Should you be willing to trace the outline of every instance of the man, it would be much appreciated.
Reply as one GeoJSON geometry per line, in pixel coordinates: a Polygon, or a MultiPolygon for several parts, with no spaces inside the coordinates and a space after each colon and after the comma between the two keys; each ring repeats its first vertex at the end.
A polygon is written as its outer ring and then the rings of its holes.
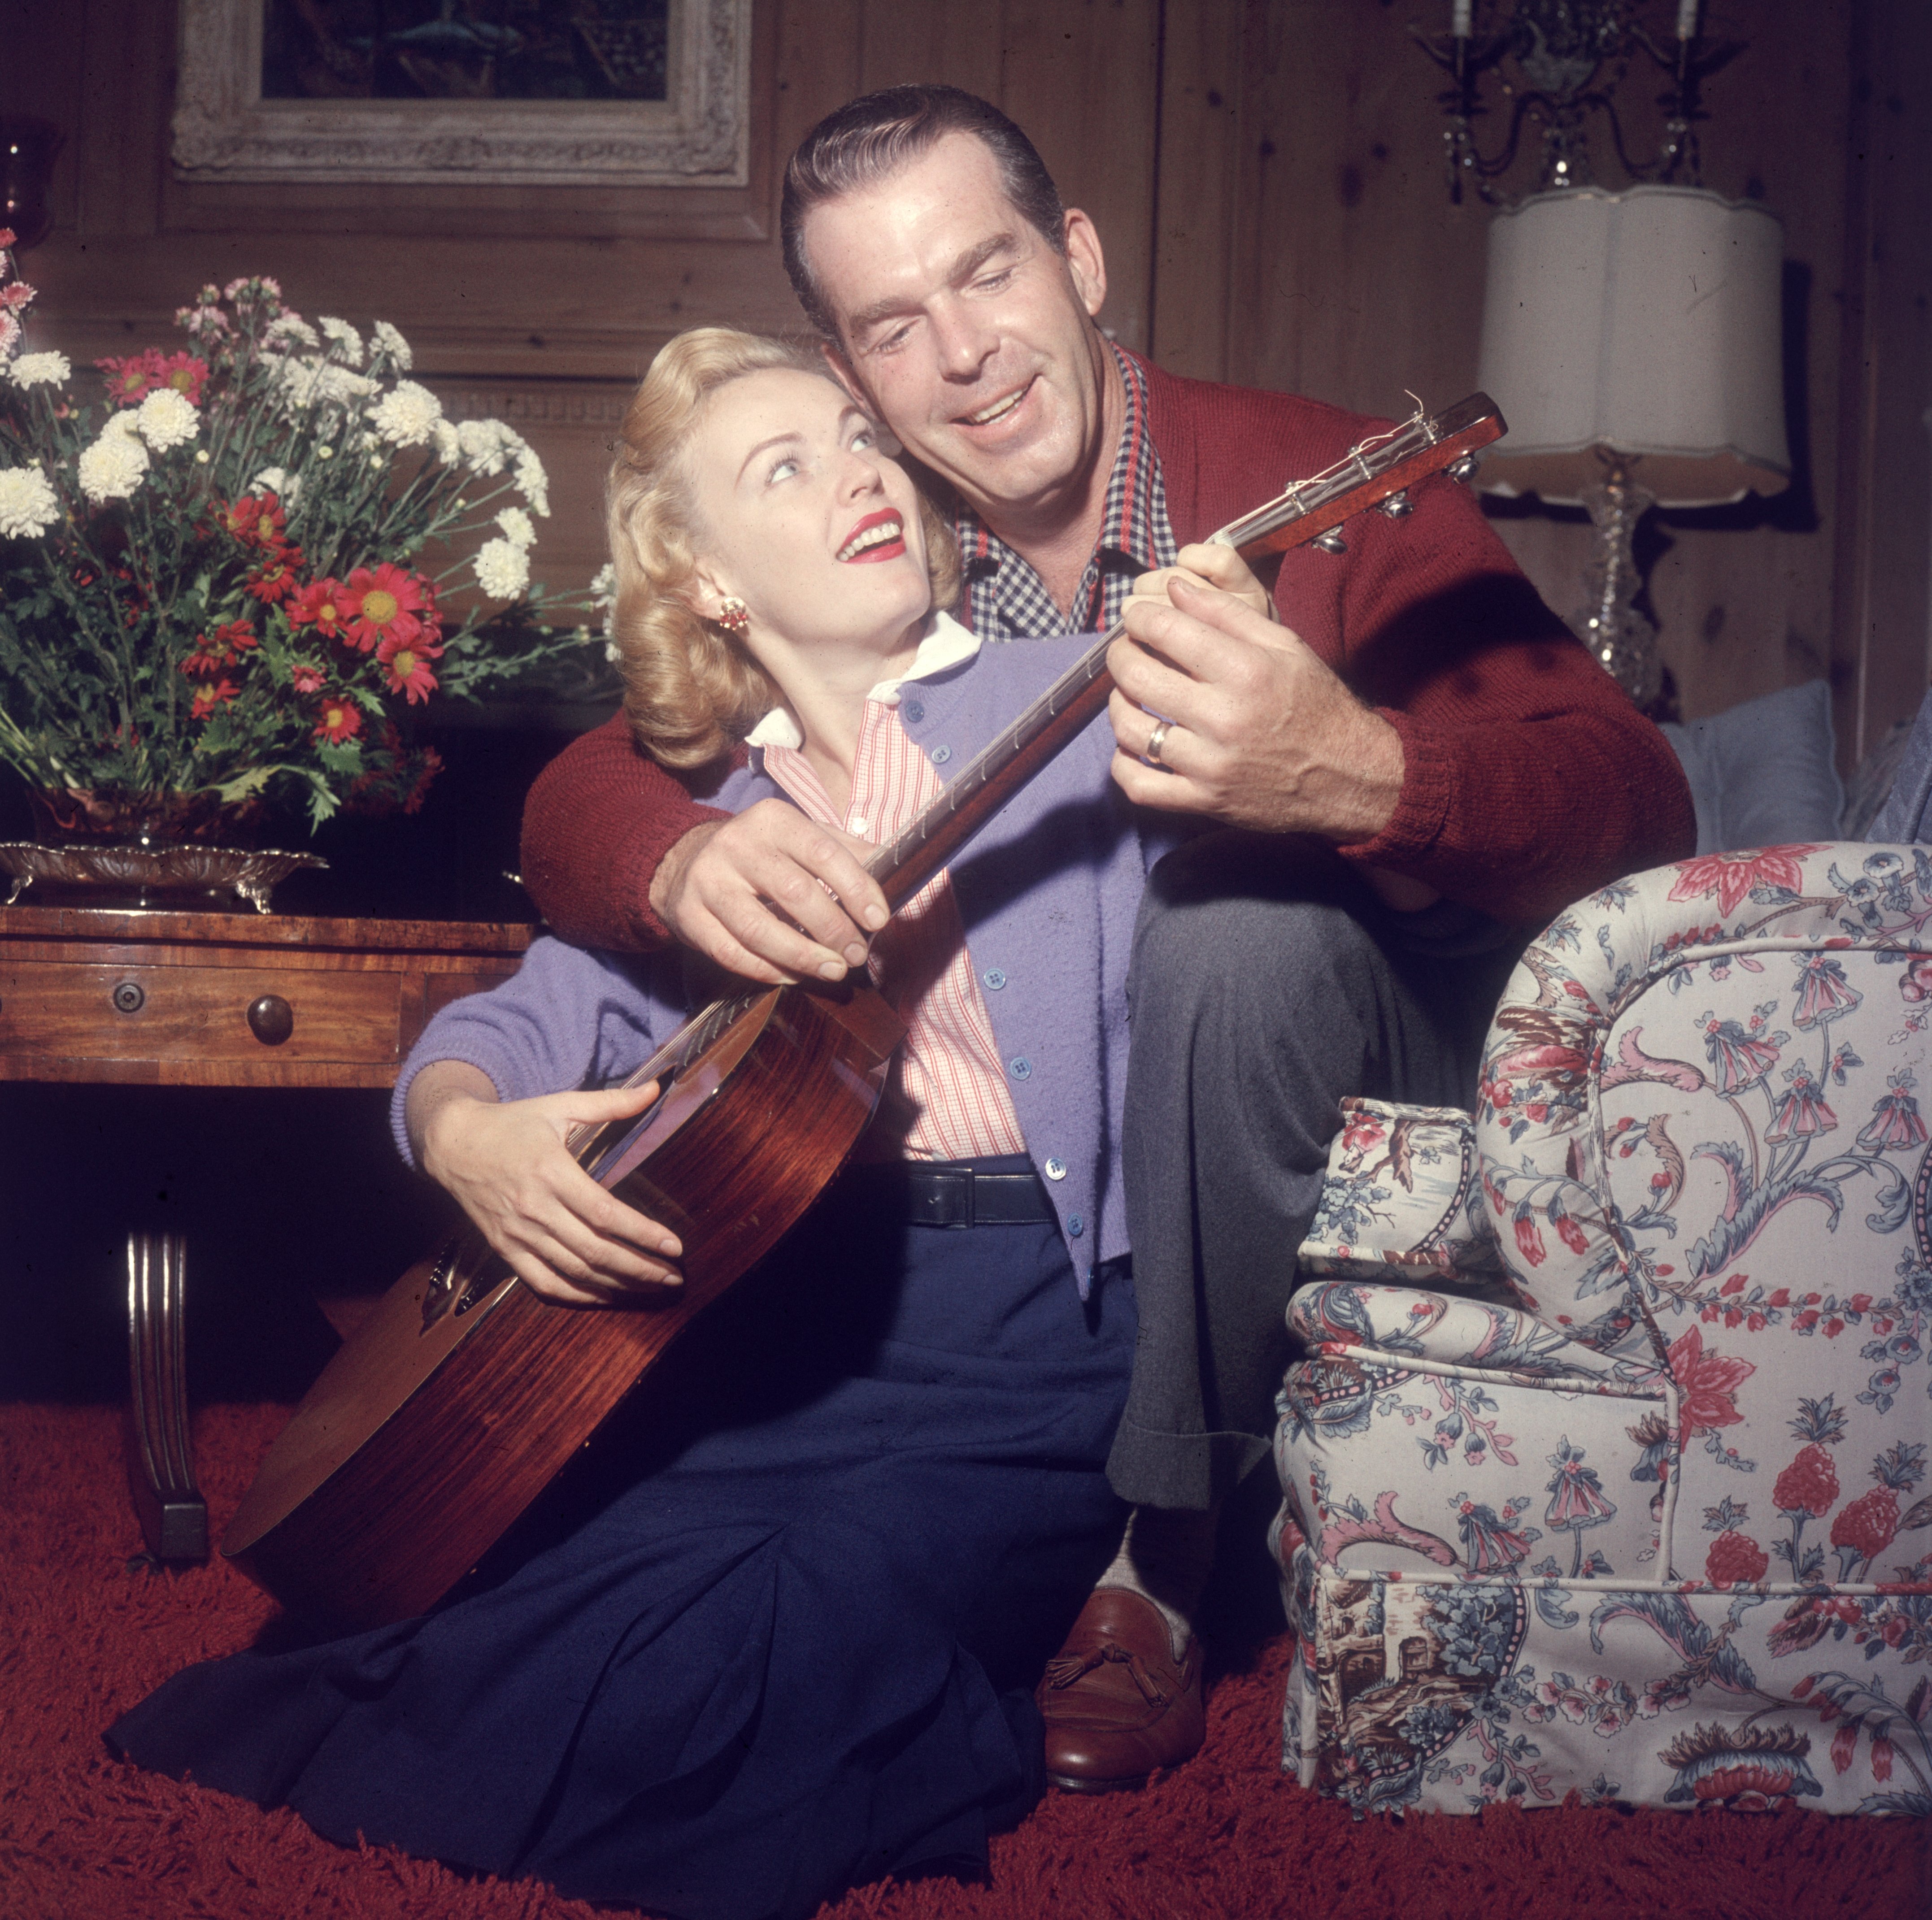
{"type": "MultiPolygon", "coordinates": [[[[782,218],[787,267],[835,372],[897,437],[955,517],[968,578],[962,616],[984,642],[1127,622],[1111,654],[1115,779],[1130,799],[1211,825],[1155,870],[1134,944],[1132,1057],[1126,1094],[1126,1210],[1140,1322],[1133,1384],[1108,1475],[1136,1510],[1126,1540],[1041,1685],[1049,1774],[1064,1787],[1103,1791],[1187,1757],[1202,1738],[1201,1648],[1192,1630],[1218,1503],[1267,1448],[1284,1352],[1283,1311],[1344,1094],[1466,1102],[1483,1030],[1522,932],[1607,879],[1690,850],[1692,810],[1671,750],[1530,590],[1462,488],[1440,478],[1415,489],[1412,517],[1352,522],[1343,556],[1301,548],[1283,558],[1268,597],[1226,550],[1189,544],[1344,454],[1376,424],[1306,400],[1179,380],[1113,346],[1094,324],[1106,290],[1100,236],[1058,194],[1023,134],[987,104],[948,88],[896,88],[851,104],[813,130],[788,168],[782,218]]],[[[577,742],[538,782],[526,810],[523,873],[553,926],[598,946],[646,947],[676,937],[750,978],[842,977],[886,916],[862,847],[776,803],[727,820],[635,752],[620,718],[577,742]]]]}

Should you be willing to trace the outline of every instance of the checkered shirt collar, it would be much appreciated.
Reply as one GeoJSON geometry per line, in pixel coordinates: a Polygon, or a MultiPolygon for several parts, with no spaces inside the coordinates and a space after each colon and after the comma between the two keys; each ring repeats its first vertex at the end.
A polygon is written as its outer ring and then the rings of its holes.
{"type": "Polygon", "coordinates": [[[1144,374],[1134,361],[1108,342],[1122,379],[1125,404],[1121,437],[1106,490],[1100,538],[1075,596],[1070,616],[1063,616],[1032,566],[964,506],[956,514],[955,524],[967,580],[960,614],[982,638],[1000,640],[1042,636],[1065,631],[1104,631],[1118,620],[1134,578],[1142,572],[1174,564],[1178,548],[1168,518],[1159,458],[1147,430],[1148,402],[1144,374]]]}

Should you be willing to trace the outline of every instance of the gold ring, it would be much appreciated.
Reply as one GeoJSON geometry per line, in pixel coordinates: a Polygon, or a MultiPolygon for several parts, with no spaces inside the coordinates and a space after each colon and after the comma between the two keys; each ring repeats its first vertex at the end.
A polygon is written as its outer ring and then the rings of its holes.
{"type": "Polygon", "coordinates": [[[1170,730],[1170,722],[1161,719],[1155,726],[1143,752],[1143,758],[1150,765],[1160,766],[1163,764],[1162,753],[1165,740],[1170,730]]]}

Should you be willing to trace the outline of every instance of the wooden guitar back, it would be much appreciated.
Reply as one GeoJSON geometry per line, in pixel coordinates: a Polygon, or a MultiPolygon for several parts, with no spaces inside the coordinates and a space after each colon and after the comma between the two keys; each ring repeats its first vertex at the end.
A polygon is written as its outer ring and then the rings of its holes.
{"type": "Polygon", "coordinates": [[[326,1367],[272,1447],[220,1548],[290,1610],[345,1630],[386,1624],[426,1610],[476,1564],[702,1310],[774,1246],[830,1179],[872,1116],[902,1026],[882,1000],[862,986],[842,994],[791,987],[759,993],[679,1075],[641,1124],[626,1122],[587,1142],[579,1158],[616,1196],[673,1228],[684,1244],[683,1286],[633,1308],[578,1309],[548,1301],[515,1280],[472,1232],[409,1269],[326,1367]]]}

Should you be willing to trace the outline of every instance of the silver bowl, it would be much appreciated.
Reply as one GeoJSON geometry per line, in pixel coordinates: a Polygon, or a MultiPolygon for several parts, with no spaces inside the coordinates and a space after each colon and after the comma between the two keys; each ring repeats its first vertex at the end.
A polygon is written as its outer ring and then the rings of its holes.
{"type": "Polygon", "coordinates": [[[270,849],[246,850],[194,844],[148,846],[111,844],[58,846],[19,842],[0,843],[0,872],[13,877],[14,886],[4,904],[11,906],[36,884],[52,892],[84,893],[83,904],[100,906],[186,909],[244,902],[259,914],[268,914],[272,887],[297,869],[326,869],[328,862],[315,854],[270,849]]]}

